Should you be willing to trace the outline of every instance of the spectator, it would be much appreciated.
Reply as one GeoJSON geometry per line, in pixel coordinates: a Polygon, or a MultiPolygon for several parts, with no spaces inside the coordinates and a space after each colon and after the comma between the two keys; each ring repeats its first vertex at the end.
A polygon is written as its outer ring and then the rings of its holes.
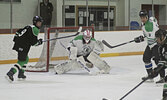
{"type": "Polygon", "coordinates": [[[40,15],[43,19],[44,20],[43,25],[49,27],[50,27],[51,23],[52,17],[53,6],[52,3],[49,2],[49,0],[42,0],[44,1],[40,3],[40,15]]]}

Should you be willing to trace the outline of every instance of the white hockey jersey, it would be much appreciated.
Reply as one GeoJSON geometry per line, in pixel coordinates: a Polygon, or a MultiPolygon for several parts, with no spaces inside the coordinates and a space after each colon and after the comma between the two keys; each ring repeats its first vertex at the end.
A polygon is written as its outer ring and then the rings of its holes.
{"type": "Polygon", "coordinates": [[[155,32],[159,29],[156,18],[152,17],[150,17],[148,21],[145,23],[143,24],[142,22],[142,28],[144,36],[147,38],[147,43],[150,48],[154,47],[157,43],[156,44],[155,32]]]}
{"type": "Polygon", "coordinates": [[[89,54],[91,54],[89,53],[93,51],[95,47],[96,41],[93,37],[88,44],[84,43],[83,39],[83,35],[80,35],[78,36],[71,41],[68,47],[77,47],[77,55],[80,56],[85,56],[89,54]]]}

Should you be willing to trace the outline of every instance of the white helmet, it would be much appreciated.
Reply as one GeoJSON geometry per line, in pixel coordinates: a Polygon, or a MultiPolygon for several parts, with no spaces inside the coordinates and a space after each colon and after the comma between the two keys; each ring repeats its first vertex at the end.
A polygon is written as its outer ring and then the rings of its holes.
{"type": "Polygon", "coordinates": [[[88,30],[85,30],[83,34],[83,38],[87,44],[91,39],[92,37],[92,32],[91,31],[87,29],[88,30]]]}

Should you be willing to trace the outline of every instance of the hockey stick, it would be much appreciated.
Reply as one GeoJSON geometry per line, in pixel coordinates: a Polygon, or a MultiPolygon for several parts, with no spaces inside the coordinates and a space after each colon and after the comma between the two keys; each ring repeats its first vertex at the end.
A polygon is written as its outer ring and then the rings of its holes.
{"type": "Polygon", "coordinates": [[[127,93],[122,97],[118,100],[122,100],[133,91],[143,83],[148,79],[150,78],[145,78],[147,79],[143,80],[137,85],[127,93]]]}
{"type": "Polygon", "coordinates": [[[82,27],[79,27],[79,29],[77,33],[73,35],[66,36],[60,37],[49,39],[43,40],[43,42],[45,42],[55,40],[60,39],[67,38],[71,37],[76,36],[79,34],[80,34],[81,30],[82,32],[82,27]]]}
{"type": "MultiPolygon", "coordinates": [[[[150,78],[148,77],[146,78],[144,79],[146,80],[143,80],[137,85],[127,93],[122,97],[118,100],[122,100],[128,95],[132,92],[143,83],[148,79],[150,78]]],[[[109,100],[105,98],[104,98],[101,100],[109,100]]]]}
{"type": "Polygon", "coordinates": [[[106,45],[108,47],[112,49],[113,48],[121,46],[135,41],[136,40],[133,40],[123,43],[113,46],[112,46],[104,40],[102,40],[102,43],[106,45]]]}

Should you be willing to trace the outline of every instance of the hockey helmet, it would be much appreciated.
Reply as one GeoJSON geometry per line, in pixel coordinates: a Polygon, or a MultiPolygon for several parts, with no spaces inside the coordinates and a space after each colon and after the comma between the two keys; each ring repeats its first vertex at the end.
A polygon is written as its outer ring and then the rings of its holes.
{"type": "Polygon", "coordinates": [[[87,29],[88,30],[85,30],[83,34],[83,38],[87,44],[91,39],[92,37],[92,32],[91,31],[87,29]]]}
{"type": "Polygon", "coordinates": [[[148,14],[146,10],[141,10],[139,13],[140,18],[141,17],[145,16],[148,17],[148,14]]]}
{"type": "Polygon", "coordinates": [[[160,44],[164,44],[164,40],[165,42],[167,32],[165,30],[159,29],[159,30],[155,32],[155,36],[157,40],[157,43],[160,44]]]}
{"type": "Polygon", "coordinates": [[[35,26],[37,22],[43,22],[43,21],[42,17],[38,16],[34,16],[33,19],[33,23],[35,26]]]}

